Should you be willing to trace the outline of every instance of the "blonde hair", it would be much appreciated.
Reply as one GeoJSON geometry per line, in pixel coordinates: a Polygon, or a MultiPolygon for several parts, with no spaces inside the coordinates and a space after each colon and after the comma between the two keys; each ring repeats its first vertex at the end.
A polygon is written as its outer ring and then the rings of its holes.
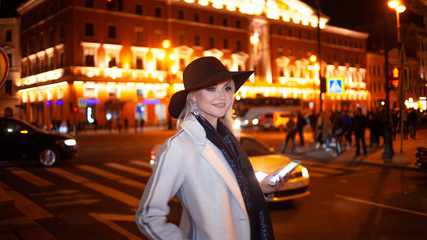
{"type": "MultiPolygon", "coordinates": [[[[194,92],[194,90],[187,94],[185,107],[184,107],[179,116],[177,120],[177,128],[179,131],[182,127],[181,126],[184,121],[192,117],[193,117],[192,112],[193,108],[193,104],[198,104],[196,103],[192,103],[191,97],[194,92]]],[[[237,136],[237,135],[233,128],[233,122],[234,122],[232,118],[232,109],[234,101],[234,97],[229,107],[227,110],[225,114],[221,119],[222,123],[231,131],[237,136]]]]}

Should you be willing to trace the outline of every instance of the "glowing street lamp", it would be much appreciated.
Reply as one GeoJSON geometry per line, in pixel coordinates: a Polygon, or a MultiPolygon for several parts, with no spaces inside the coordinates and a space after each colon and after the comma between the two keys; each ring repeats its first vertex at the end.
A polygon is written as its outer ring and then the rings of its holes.
{"type": "Polygon", "coordinates": [[[166,41],[165,39],[162,43],[162,45],[164,49],[168,49],[171,45],[170,41],[166,39],[166,41]]]}
{"type": "Polygon", "coordinates": [[[388,6],[393,9],[395,9],[396,15],[396,20],[397,36],[397,40],[399,44],[401,42],[400,31],[400,18],[399,14],[402,13],[406,10],[406,7],[398,0],[391,0],[389,1],[388,2],[388,6]]]}

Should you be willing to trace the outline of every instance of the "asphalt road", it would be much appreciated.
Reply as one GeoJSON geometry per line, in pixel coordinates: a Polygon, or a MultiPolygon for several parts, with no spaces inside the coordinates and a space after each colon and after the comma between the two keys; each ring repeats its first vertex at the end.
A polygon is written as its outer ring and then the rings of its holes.
{"type": "MultiPolygon", "coordinates": [[[[121,134],[87,133],[80,134],[78,138],[79,156],[63,163],[56,167],[47,169],[32,165],[5,166],[0,168],[0,184],[7,187],[17,200],[20,210],[58,239],[146,239],[139,232],[133,221],[133,216],[146,183],[151,173],[148,161],[151,148],[173,134],[173,131],[156,131],[137,133],[128,131],[121,134]]],[[[287,203],[269,205],[277,239],[323,239],[327,240],[336,239],[427,239],[427,176],[425,172],[402,170],[376,166],[349,164],[311,159],[301,155],[302,162],[309,170],[311,177],[310,195],[287,203]]],[[[283,133],[266,133],[250,132],[259,139],[277,148],[283,139],[283,133]]],[[[181,209],[179,202],[174,199],[170,204],[171,210],[170,221],[178,223],[181,209]]]]}

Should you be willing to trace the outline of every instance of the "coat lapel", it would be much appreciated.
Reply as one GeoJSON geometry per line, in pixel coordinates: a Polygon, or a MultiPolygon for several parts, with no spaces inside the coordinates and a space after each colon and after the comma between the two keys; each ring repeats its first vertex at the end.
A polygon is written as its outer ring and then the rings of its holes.
{"type": "Polygon", "coordinates": [[[218,174],[224,181],[226,185],[239,204],[243,209],[246,213],[246,208],[241,192],[234,174],[226,164],[228,164],[220,151],[216,151],[212,148],[217,148],[204,136],[206,135],[205,131],[201,125],[195,119],[192,121],[186,121],[182,124],[182,128],[189,134],[194,141],[194,144],[202,147],[201,154],[210,164],[215,169],[218,174]]]}
{"type": "Polygon", "coordinates": [[[225,161],[226,160],[221,157],[220,158],[208,143],[203,150],[202,154],[206,160],[210,163],[217,172],[224,180],[227,186],[230,190],[241,206],[245,209],[246,209],[242,195],[236,179],[233,172],[231,172],[229,168],[227,168],[225,161]]]}

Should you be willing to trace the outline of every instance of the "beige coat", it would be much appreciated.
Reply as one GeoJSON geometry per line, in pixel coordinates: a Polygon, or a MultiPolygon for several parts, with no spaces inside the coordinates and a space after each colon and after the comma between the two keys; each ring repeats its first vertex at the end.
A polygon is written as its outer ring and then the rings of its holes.
{"type": "Polygon", "coordinates": [[[250,240],[250,224],[241,192],[234,174],[221,151],[206,138],[204,128],[193,118],[184,122],[181,130],[177,134],[166,141],[163,146],[153,173],[142,196],[136,215],[136,222],[141,232],[151,239],[171,239],[175,240],[182,239],[216,239],[220,240],[227,239],[250,240]],[[183,206],[183,212],[180,227],[166,222],[166,218],[169,213],[168,203],[175,195],[179,198],[183,206]]]}

